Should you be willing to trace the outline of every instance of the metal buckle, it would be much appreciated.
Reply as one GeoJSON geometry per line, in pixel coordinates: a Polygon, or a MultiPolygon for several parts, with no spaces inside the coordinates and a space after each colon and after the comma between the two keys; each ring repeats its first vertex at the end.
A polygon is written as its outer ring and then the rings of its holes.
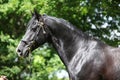
{"type": "Polygon", "coordinates": [[[38,23],[41,28],[42,28],[43,34],[46,34],[46,32],[44,28],[44,23],[39,21],[38,23]]]}

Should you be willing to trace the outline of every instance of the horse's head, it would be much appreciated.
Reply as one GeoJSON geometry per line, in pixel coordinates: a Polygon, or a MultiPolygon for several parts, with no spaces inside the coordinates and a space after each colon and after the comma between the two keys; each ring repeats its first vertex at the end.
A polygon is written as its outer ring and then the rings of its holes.
{"type": "Polygon", "coordinates": [[[23,56],[24,57],[28,56],[30,52],[37,48],[41,45],[45,43],[48,37],[47,27],[46,29],[47,25],[46,27],[43,19],[43,16],[42,16],[35,11],[34,11],[33,15],[29,22],[27,26],[28,27],[24,36],[20,42],[17,48],[17,52],[19,56],[23,56]]]}

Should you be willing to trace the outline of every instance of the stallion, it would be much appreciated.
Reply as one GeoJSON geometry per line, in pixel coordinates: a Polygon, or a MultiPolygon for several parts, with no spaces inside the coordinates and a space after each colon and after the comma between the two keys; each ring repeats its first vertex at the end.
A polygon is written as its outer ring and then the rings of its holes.
{"type": "Polygon", "coordinates": [[[36,11],[35,10],[33,14],[32,12],[32,17],[28,23],[28,27],[25,34],[21,40],[17,48],[17,52],[19,56],[27,57],[29,54],[31,52],[40,46],[47,42],[47,43],[52,44],[55,49],[57,52],[60,58],[64,64],[68,72],[70,80],[120,80],[120,48],[118,48],[112,47],[101,41],[84,33],[84,32],[77,28],[73,25],[67,21],[63,19],[50,16],[46,15],[42,15],[40,14],[36,11]]]}

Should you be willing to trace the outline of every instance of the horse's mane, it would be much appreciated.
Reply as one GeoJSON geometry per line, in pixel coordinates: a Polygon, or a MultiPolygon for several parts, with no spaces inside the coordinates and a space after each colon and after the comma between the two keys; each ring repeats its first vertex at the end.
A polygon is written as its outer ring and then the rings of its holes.
{"type": "Polygon", "coordinates": [[[74,32],[78,35],[88,39],[89,38],[91,38],[91,36],[90,36],[82,31],[82,30],[79,29],[68,21],[62,18],[58,18],[51,16],[47,16],[47,18],[49,18],[56,21],[56,22],[60,23],[64,25],[69,29],[74,32]]]}
{"type": "Polygon", "coordinates": [[[103,45],[107,45],[105,43],[98,39],[94,37],[89,35],[90,34],[85,33],[81,30],[72,24],[68,21],[62,18],[58,18],[51,16],[47,16],[47,18],[49,18],[55,21],[64,25],[66,26],[64,27],[66,27],[75,33],[76,34],[70,34],[74,36],[75,36],[75,35],[79,37],[81,37],[79,38],[86,41],[91,40],[92,40],[96,41],[101,44],[103,45]]]}

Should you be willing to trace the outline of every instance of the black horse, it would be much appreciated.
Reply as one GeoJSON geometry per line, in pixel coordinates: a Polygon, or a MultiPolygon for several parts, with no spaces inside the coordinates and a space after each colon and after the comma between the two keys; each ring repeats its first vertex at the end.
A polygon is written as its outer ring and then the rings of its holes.
{"type": "Polygon", "coordinates": [[[89,36],[84,33],[68,22],[66,20],[49,16],[45,15],[41,15],[39,14],[35,11],[33,14],[33,15],[28,24],[28,27],[26,32],[24,36],[20,42],[17,48],[17,51],[18,55],[23,56],[25,57],[29,55],[30,52],[37,48],[41,45],[47,42],[53,45],[62,61],[66,67],[67,70],[69,74],[70,80],[120,80],[120,48],[115,48],[108,45],[104,43],[99,40],[89,36]]]}

